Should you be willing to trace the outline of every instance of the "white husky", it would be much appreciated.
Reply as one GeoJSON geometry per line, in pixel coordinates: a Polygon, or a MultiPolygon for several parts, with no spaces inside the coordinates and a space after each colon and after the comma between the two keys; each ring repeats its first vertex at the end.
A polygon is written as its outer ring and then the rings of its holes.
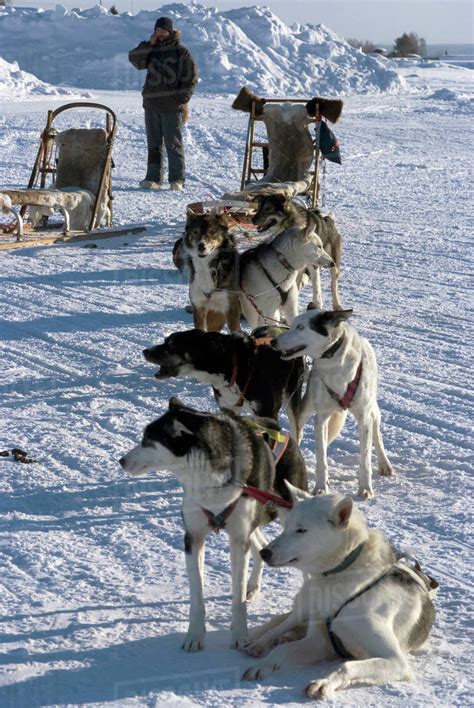
{"type": "Polygon", "coordinates": [[[362,684],[376,684],[410,679],[412,674],[405,654],[420,647],[428,637],[435,615],[433,601],[438,583],[422,572],[417,563],[413,566],[402,559],[380,532],[368,529],[364,515],[353,506],[352,498],[339,495],[326,495],[315,497],[296,489],[291,489],[294,506],[286,518],[284,531],[260,553],[271,567],[289,566],[299,568],[307,575],[303,586],[297,595],[291,613],[274,618],[260,629],[251,633],[246,649],[252,656],[261,656],[276,643],[288,641],[288,633],[303,625],[304,638],[277,646],[267,656],[245,672],[243,678],[247,680],[262,679],[280,668],[341,658],[351,658],[309,683],[305,692],[311,698],[321,698],[341,689],[362,684]]]}
{"type": "Polygon", "coordinates": [[[290,330],[273,341],[273,345],[282,355],[283,360],[305,355],[312,357],[313,366],[303,403],[299,429],[303,430],[304,424],[312,412],[316,411],[314,424],[316,445],[316,485],[313,493],[324,494],[329,492],[328,479],[327,447],[338,435],[344,424],[349,408],[358,422],[360,444],[359,487],[358,493],[362,498],[369,499],[373,498],[371,455],[373,440],[378,462],[378,470],[381,475],[392,475],[393,469],[385,451],[380,428],[380,412],[377,402],[377,368],[374,350],[368,341],[357,333],[355,329],[345,322],[353,310],[327,311],[312,309],[294,319],[290,330]]]}
{"type": "Polygon", "coordinates": [[[324,251],[322,242],[312,226],[306,229],[290,228],[282,232],[269,243],[264,243],[241,254],[240,266],[241,305],[244,316],[252,329],[267,323],[267,319],[272,323],[280,320],[280,309],[289,325],[298,313],[298,279],[299,271],[309,265],[325,267],[335,267],[334,260],[324,251]]]}

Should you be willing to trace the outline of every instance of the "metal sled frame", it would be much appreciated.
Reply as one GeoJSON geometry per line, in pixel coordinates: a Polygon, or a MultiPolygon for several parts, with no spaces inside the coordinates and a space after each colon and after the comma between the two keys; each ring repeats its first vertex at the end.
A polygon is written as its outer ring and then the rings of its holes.
{"type": "MultiPolygon", "coordinates": [[[[253,162],[253,154],[255,148],[269,149],[269,142],[255,141],[255,121],[262,121],[262,117],[255,114],[256,103],[252,102],[251,112],[249,118],[246,140],[241,182],[241,191],[253,178],[266,173],[265,168],[254,167],[253,162]]],[[[320,193],[319,172],[320,150],[320,132],[321,118],[319,108],[319,104],[316,104],[316,110],[314,119],[310,117],[310,122],[314,124],[315,135],[313,141],[314,158],[313,163],[314,166],[310,173],[313,177],[312,183],[306,195],[310,201],[310,205],[313,209],[318,206],[320,193]]],[[[307,103],[308,99],[294,99],[279,98],[275,99],[265,99],[265,103],[307,103]]]]}
{"type": "Polygon", "coordinates": [[[8,210],[16,219],[16,242],[0,244],[0,249],[41,245],[70,241],[82,241],[90,239],[100,239],[132,233],[138,233],[144,231],[146,227],[134,227],[108,231],[102,230],[93,232],[98,228],[97,221],[99,209],[106,192],[107,204],[109,211],[107,222],[107,227],[112,227],[112,207],[113,203],[112,188],[112,151],[118,124],[116,114],[110,108],[102,104],[90,102],[73,102],[48,111],[46,125],[41,134],[39,147],[28,184],[26,189],[47,189],[52,187],[57,171],[57,167],[54,157],[55,139],[57,132],[53,124],[58,116],[71,109],[96,109],[105,113],[106,150],[105,158],[90,220],[88,230],[69,233],[69,216],[66,209],[60,209],[64,217],[64,226],[61,234],[56,228],[53,232],[44,227],[39,229],[38,238],[23,239],[23,219],[29,204],[24,204],[21,208],[19,214],[12,210],[8,210]]]}

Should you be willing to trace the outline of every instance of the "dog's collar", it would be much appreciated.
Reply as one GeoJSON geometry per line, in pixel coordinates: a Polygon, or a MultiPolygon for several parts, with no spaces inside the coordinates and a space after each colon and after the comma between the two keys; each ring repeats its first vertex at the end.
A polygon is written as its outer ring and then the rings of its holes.
{"type": "Polygon", "coordinates": [[[326,577],[330,575],[336,574],[346,569],[353,564],[360,554],[365,548],[366,542],[364,541],[346,556],[341,563],[334,568],[329,570],[322,573],[322,575],[326,577]]]}
{"type": "Polygon", "coordinates": [[[329,348],[324,351],[320,358],[332,358],[334,355],[342,345],[344,340],[344,334],[342,334],[329,348]]]}
{"type": "Polygon", "coordinates": [[[349,383],[343,396],[341,397],[334,391],[325,384],[327,390],[329,394],[339,405],[343,410],[347,410],[351,405],[353,399],[357,391],[359,383],[361,378],[362,372],[362,359],[357,369],[356,374],[353,380],[349,383]]]}

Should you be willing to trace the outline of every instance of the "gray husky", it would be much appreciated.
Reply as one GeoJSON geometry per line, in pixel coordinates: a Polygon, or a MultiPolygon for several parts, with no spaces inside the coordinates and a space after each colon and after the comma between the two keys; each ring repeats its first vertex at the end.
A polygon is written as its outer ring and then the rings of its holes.
{"type": "MultiPolygon", "coordinates": [[[[229,415],[204,413],[185,406],[177,398],[171,398],[168,412],[145,428],[142,441],[119,461],[127,473],[136,475],[156,470],[171,470],[184,488],[182,512],[185,529],[184,543],[190,592],[190,619],[188,632],[183,647],[187,651],[198,651],[204,648],[205,618],[203,583],[204,542],[209,533],[225,530],[230,540],[232,579],[232,646],[242,648],[247,638],[247,619],[246,600],[256,596],[260,588],[262,569],[262,560],[259,553],[266,541],[259,527],[275,518],[276,512],[260,504],[251,496],[248,487],[269,492],[273,489],[288,500],[290,495],[284,481],[288,480],[298,487],[307,488],[306,471],[301,457],[300,464],[290,457],[290,464],[281,466],[282,456],[276,475],[274,460],[269,446],[244,419],[229,415]],[[247,584],[249,549],[253,558],[253,569],[247,584]]],[[[267,429],[275,422],[258,418],[267,429]]]]}
{"type": "MultiPolygon", "coordinates": [[[[308,209],[280,194],[257,197],[257,211],[251,219],[260,234],[270,230],[274,236],[286,229],[292,228],[307,229],[312,226],[320,238],[324,249],[334,262],[334,267],[330,269],[332,300],[334,309],[342,309],[338,289],[338,285],[340,270],[340,263],[342,248],[342,239],[337,229],[332,215],[323,216],[318,209],[308,209]]],[[[322,297],[319,267],[314,266],[309,268],[309,273],[313,287],[313,297],[314,305],[318,308],[322,308],[322,297]]]]}
{"type": "Polygon", "coordinates": [[[305,694],[312,698],[323,698],[338,690],[364,684],[379,684],[410,679],[411,673],[406,654],[422,646],[428,637],[435,615],[433,601],[438,583],[422,571],[419,565],[405,562],[380,532],[368,529],[365,517],[354,505],[351,498],[338,495],[311,496],[296,489],[291,489],[294,505],[286,518],[283,532],[260,553],[271,567],[291,566],[305,573],[305,582],[297,595],[291,612],[274,618],[261,628],[251,633],[246,649],[253,656],[260,656],[279,643],[268,655],[246,671],[243,678],[247,680],[260,680],[280,669],[342,658],[343,662],[336,667],[324,668],[324,674],[308,684],[305,694]],[[303,638],[293,641],[293,637],[302,634],[303,638]]]}
{"type": "Polygon", "coordinates": [[[267,324],[267,319],[271,323],[280,322],[280,312],[282,312],[287,324],[291,323],[298,313],[298,296],[299,292],[298,277],[300,271],[308,265],[320,266],[330,268],[334,267],[334,260],[324,251],[322,241],[311,224],[308,229],[289,228],[281,232],[270,242],[264,243],[241,254],[240,259],[241,310],[252,329],[260,325],[267,324]]]}

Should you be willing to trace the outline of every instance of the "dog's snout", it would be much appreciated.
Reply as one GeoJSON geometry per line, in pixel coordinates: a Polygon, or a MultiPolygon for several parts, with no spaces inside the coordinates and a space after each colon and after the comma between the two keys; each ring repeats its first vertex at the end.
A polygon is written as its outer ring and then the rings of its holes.
{"type": "Polygon", "coordinates": [[[142,352],[142,353],[146,360],[148,358],[150,354],[150,350],[149,348],[145,348],[142,352]]]}
{"type": "Polygon", "coordinates": [[[119,463],[121,466],[121,467],[125,469],[125,464],[126,460],[125,456],[124,456],[119,459],[119,463]]]}
{"type": "Polygon", "coordinates": [[[201,253],[205,251],[205,245],[202,241],[198,243],[198,251],[201,253]]]}
{"type": "Polygon", "coordinates": [[[272,551],[267,547],[261,549],[260,554],[261,558],[266,562],[267,562],[271,559],[272,555],[272,551]]]}

